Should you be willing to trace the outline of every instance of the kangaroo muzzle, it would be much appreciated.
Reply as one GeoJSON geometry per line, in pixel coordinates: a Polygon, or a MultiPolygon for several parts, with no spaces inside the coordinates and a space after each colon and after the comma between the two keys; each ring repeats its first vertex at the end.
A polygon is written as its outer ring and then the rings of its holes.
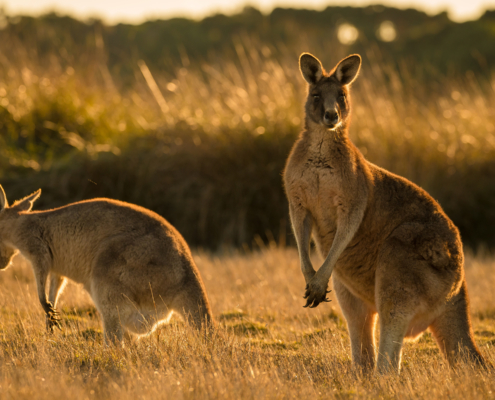
{"type": "Polygon", "coordinates": [[[336,110],[326,110],[324,114],[323,121],[326,126],[330,127],[334,127],[339,121],[339,116],[336,110]]]}

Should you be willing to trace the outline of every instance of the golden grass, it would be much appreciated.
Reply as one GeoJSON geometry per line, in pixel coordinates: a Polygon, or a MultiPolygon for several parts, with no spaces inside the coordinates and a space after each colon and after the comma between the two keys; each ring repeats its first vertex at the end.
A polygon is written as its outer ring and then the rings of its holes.
{"type": "MultiPolygon", "coordinates": [[[[209,398],[213,399],[262,398],[276,399],[325,398],[447,398],[451,399],[492,398],[495,392],[494,373],[465,366],[452,370],[447,367],[430,335],[426,334],[418,342],[405,345],[403,360],[403,369],[400,377],[383,377],[363,376],[351,364],[348,334],[337,303],[325,304],[313,310],[304,309],[302,295],[304,286],[296,250],[271,247],[252,253],[228,252],[220,254],[196,253],[195,258],[207,288],[215,317],[219,322],[218,335],[207,341],[195,334],[178,318],[137,342],[127,343],[124,349],[107,348],[102,345],[101,324],[88,296],[81,287],[71,284],[62,296],[63,330],[52,335],[46,333],[44,315],[38,302],[31,268],[24,260],[17,259],[15,265],[0,275],[1,292],[0,299],[2,322],[0,326],[0,398],[5,399],[101,399],[176,399],[209,398]]],[[[495,273],[495,258],[487,256],[467,256],[466,273],[472,301],[472,312],[476,339],[483,354],[495,364],[495,273]]]]}

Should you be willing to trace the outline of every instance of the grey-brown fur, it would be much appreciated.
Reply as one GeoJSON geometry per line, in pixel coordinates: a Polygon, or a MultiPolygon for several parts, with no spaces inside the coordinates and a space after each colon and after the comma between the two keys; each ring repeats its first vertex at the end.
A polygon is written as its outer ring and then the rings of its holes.
{"type": "Polygon", "coordinates": [[[379,316],[380,332],[377,367],[379,372],[399,371],[402,344],[405,337],[416,337],[429,327],[448,361],[453,364],[462,354],[483,365],[483,360],[475,344],[469,316],[468,298],[464,276],[462,243],[458,231],[437,202],[422,189],[406,179],[391,173],[367,161],[348,137],[350,114],[349,86],[357,76],[361,63],[360,55],[352,55],[343,60],[331,72],[326,73],[318,59],[309,54],[303,54],[300,59],[301,73],[309,85],[306,106],[305,128],[291,151],[284,174],[285,187],[289,202],[291,220],[298,245],[302,272],[306,281],[307,306],[315,307],[326,299],[327,287],[332,275],[335,291],[348,325],[354,362],[366,368],[373,368],[375,361],[374,329],[377,314],[379,316]],[[318,271],[314,271],[309,254],[311,235],[325,260],[318,271]]]}
{"type": "Polygon", "coordinates": [[[19,251],[31,262],[35,275],[40,302],[47,316],[47,324],[50,329],[58,323],[58,315],[55,308],[66,278],[82,284],[91,296],[102,318],[106,342],[121,341],[125,330],[140,335],[151,332],[159,322],[167,320],[175,310],[179,312],[198,329],[210,327],[213,320],[205,289],[186,242],[173,226],[154,212],[135,205],[108,199],[98,199],[83,201],[52,210],[31,212],[32,204],[40,195],[40,190],[9,207],[3,189],[0,185],[0,270],[9,266],[14,255],[19,251]],[[46,293],[46,284],[50,276],[50,286],[48,300],[46,293]]]}

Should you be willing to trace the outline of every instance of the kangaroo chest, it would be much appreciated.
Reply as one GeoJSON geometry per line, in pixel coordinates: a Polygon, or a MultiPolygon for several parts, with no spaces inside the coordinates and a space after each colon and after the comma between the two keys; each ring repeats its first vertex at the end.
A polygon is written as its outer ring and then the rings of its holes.
{"type": "Polygon", "coordinates": [[[342,172],[341,167],[332,156],[331,152],[322,149],[323,145],[319,144],[308,148],[295,163],[289,163],[286,173],[289,177],[289,183],[287,187],[289,197],[311,213],[313,218],[316,236],[327,236],[335,231],[337,207],[339,206],[342,195],[342,172]]]}

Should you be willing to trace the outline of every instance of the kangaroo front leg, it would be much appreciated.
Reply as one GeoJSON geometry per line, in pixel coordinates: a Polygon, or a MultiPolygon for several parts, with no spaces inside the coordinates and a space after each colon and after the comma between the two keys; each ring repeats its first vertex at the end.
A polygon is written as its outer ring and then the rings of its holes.
{"type": "MultiPolygon", "coordinates": [[[[52,304],[53,309],[57,314],[56,308],[59,296],[60,296],[66,283],[66,279],[59,275],[50,272],[50,281],[49,294],[48,298],[50,304],[52,304]]],[[[54,321],[47,313],[46,323],[47,329],[53,333],[53,327],[55,326],[61,329],[58,319],[54,321]]]]}
{"type": "Polygon", "coordinates": [[[313,279],[315,272],[310,259],[310,247],[311,233],[313,225],[313,219],[308,210],[299,205],[290,202],[290,216],[298,248],[301,269],[307,285],[313,279]]]}
{"type": "Polygon", "coordinates": [[[58,325],[60,320],[59,316],[54,307],[47,299],[46,291],[46,287],[49,271],[46,263],[37,262],[33,262],[33,267],[37,288],[40,303],[47,316],[47,327],[49,331],[53,331],[53,326],[58,325]]]}
{"type": "Polygon", "coordinates": [[[305,297],[307,300],[305,307],[313,308],[322,302],[328,302],[326,296],[329,291],[327,291],[328,283],[336,263],[339,258],[354,236],[360,225],[363,218],[366,202],[364,200],[353,208],[340,206],[337,213],[337,230],[331,247],[329,253],[320,268],[309,283],[306,290],[305,297]]]}

